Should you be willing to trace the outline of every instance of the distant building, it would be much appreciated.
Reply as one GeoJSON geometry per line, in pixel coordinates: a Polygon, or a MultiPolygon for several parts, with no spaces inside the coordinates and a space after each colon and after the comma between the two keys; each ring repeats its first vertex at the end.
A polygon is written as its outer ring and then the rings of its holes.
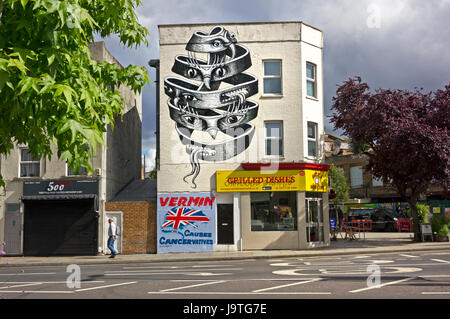
{"type": "MultiPolygon", "coordinates": [[[[119,90],[125,101],[122,121],[117,117],[113,131],[110,126],[104,135],[105,147],[99,145],[97,153],[91,164],[96,174],[88,174],[82,168],[78,175],[71,171],[65,162],[57,159],[55,154],[50,160],[32,157],[26,145],[17,145],[7,157],[1,156],[0,170],[6,184],[4,192],[0,194],[0,240],[6,242],[5,248],[8,255],[24,255],[28,256],[47,255],[93,255],[106,250],[105,230],[108,224],[105,213],[105,203],[110,200],[128,183],[135,178],[140,178],[141,168],[142,96],[133,92],[129,87],[121,86],[119,90]]],[[[99,61],[108,61],[122,67],[106,48],[104,42],[97,42],[90,45],[93,58],[99,61]]],[[[57,152],[55,147],[53,154],[57,152]]]]}

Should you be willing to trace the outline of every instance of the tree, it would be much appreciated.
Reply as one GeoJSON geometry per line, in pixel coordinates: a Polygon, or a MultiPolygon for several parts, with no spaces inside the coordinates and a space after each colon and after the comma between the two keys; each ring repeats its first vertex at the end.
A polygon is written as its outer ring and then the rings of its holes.
{"type": "Polygon", "coordinates": [[[337,89],[336,95],[333,99],[332,110],[336,112],[330,118],[335,128],[339,128],[358,145],[369,145],[371,150],[363,152],[370,158],[366,168],[372,175],[385,181],[391,181],[401,196],[407,200],[410,206],[414,223],[414,229],[416,241],[420,238],[419,218],[416,206],[416,202],[432,183],[439,183],[443,185],[444,191],[448,193],[450,189],[450,133],[449,129],[450,119],[450,84],[434,92],[424,93],[420,90],[411,91],[403,90],[379,89],[371,93],[367,84],[361,82],[361,77],[356,77],[347,81],[337,89]]]}
{"type": "Polygon", "coordinates": [[[342,204],[349,199],[349,192],[350,188],[347,183],[346,179],[344,175],[344,170],[333,165],[332,164],[328,173],[330,180],[330,187],[335,193],[335,198],[331,199],[331,203],[335,205],[342,204]]]}
{"type": "MultiPolygon", "coordinates": [[[[92,157],[91,148],[95,153],[98,143],[103,144],[103,135],[109,123],[113,127],[115,117],[121,114],[124,100],[118,92],[119,85],[126,85],[136,92],[141,90],[149,80],[145,67],[130,66],[121,69],[113,63],[93,61],[88,44],[94,41],[94,33],[104,37],[116,34],[123,45],[130,47],[148,43],[146,37],[149,31],[139,24],[134,8],[142,3],[139,0],[0,0],[0,154],[8,155],[15,144],[27,144],[32,155],[50,158],[52,154],[51,144],[56,145],[58,158],[67,161],[69,167],[77,171],[81,165],[94,172],[88,160],[92,157]]],[[[0,174],[0,185],[4,184],[0,174]]]]}

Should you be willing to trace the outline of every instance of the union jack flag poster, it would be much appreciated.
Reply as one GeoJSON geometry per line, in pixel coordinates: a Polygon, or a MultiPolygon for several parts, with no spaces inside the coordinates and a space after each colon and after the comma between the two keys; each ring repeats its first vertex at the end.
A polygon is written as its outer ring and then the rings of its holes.
{"type": "Polygon", "coordinates": [[[190,252],[213,251],[216,233],[215,217],[216,209],[215,197],[210,193],[187,193],[183,194],[178,193],[174,194],[158,194],[158,207],[157,211],[158,227],[158,240],[157,253],[182,252],[190,252]]]}

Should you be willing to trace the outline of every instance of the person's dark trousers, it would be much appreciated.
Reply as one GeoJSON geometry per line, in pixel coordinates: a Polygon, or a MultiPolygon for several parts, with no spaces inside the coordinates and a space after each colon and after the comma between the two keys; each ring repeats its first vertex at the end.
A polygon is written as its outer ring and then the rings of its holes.
{"type": "Polygon", "coordinates": [[[108,245],[108,248],[111,252],[111,256],[115,256],[117,253],[117,252],[114,248],[114,241],[115,241],[111,235],[108,240],[107,247],[108,245]]]}

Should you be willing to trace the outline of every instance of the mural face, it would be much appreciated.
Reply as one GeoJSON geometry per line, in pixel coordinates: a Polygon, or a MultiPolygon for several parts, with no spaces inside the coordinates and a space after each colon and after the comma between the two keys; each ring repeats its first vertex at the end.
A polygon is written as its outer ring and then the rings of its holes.
{"type": "Polygon", "coordinates": [[[169,97],[168,104],[171,119],[175,122],[175,128],[189,156],[192,169],[183,179],[188,184],[187,178],[191,176],[192,188],[196,188],[195,180],[200,171],[200,160],[216,162],[226,160],[236,156],[248,148],[254,134],[255,128],[250,122],[258,115],[258,103],[247,99],[258,92],[258,78],[243,72],[251,66],[250,53],[245,47],[237,43],[236,35],[217,25],[208,33],[198,32],[194,33],[186,46],[187,55],[176,55],[172,71],[184,78],[168,77],[164,80],[165,93],[169,97]],[[201,138],[199,132],[206,133],[206,137],[201,138]],[[204,55],[203,59],[196,55],[204,55]]]}

